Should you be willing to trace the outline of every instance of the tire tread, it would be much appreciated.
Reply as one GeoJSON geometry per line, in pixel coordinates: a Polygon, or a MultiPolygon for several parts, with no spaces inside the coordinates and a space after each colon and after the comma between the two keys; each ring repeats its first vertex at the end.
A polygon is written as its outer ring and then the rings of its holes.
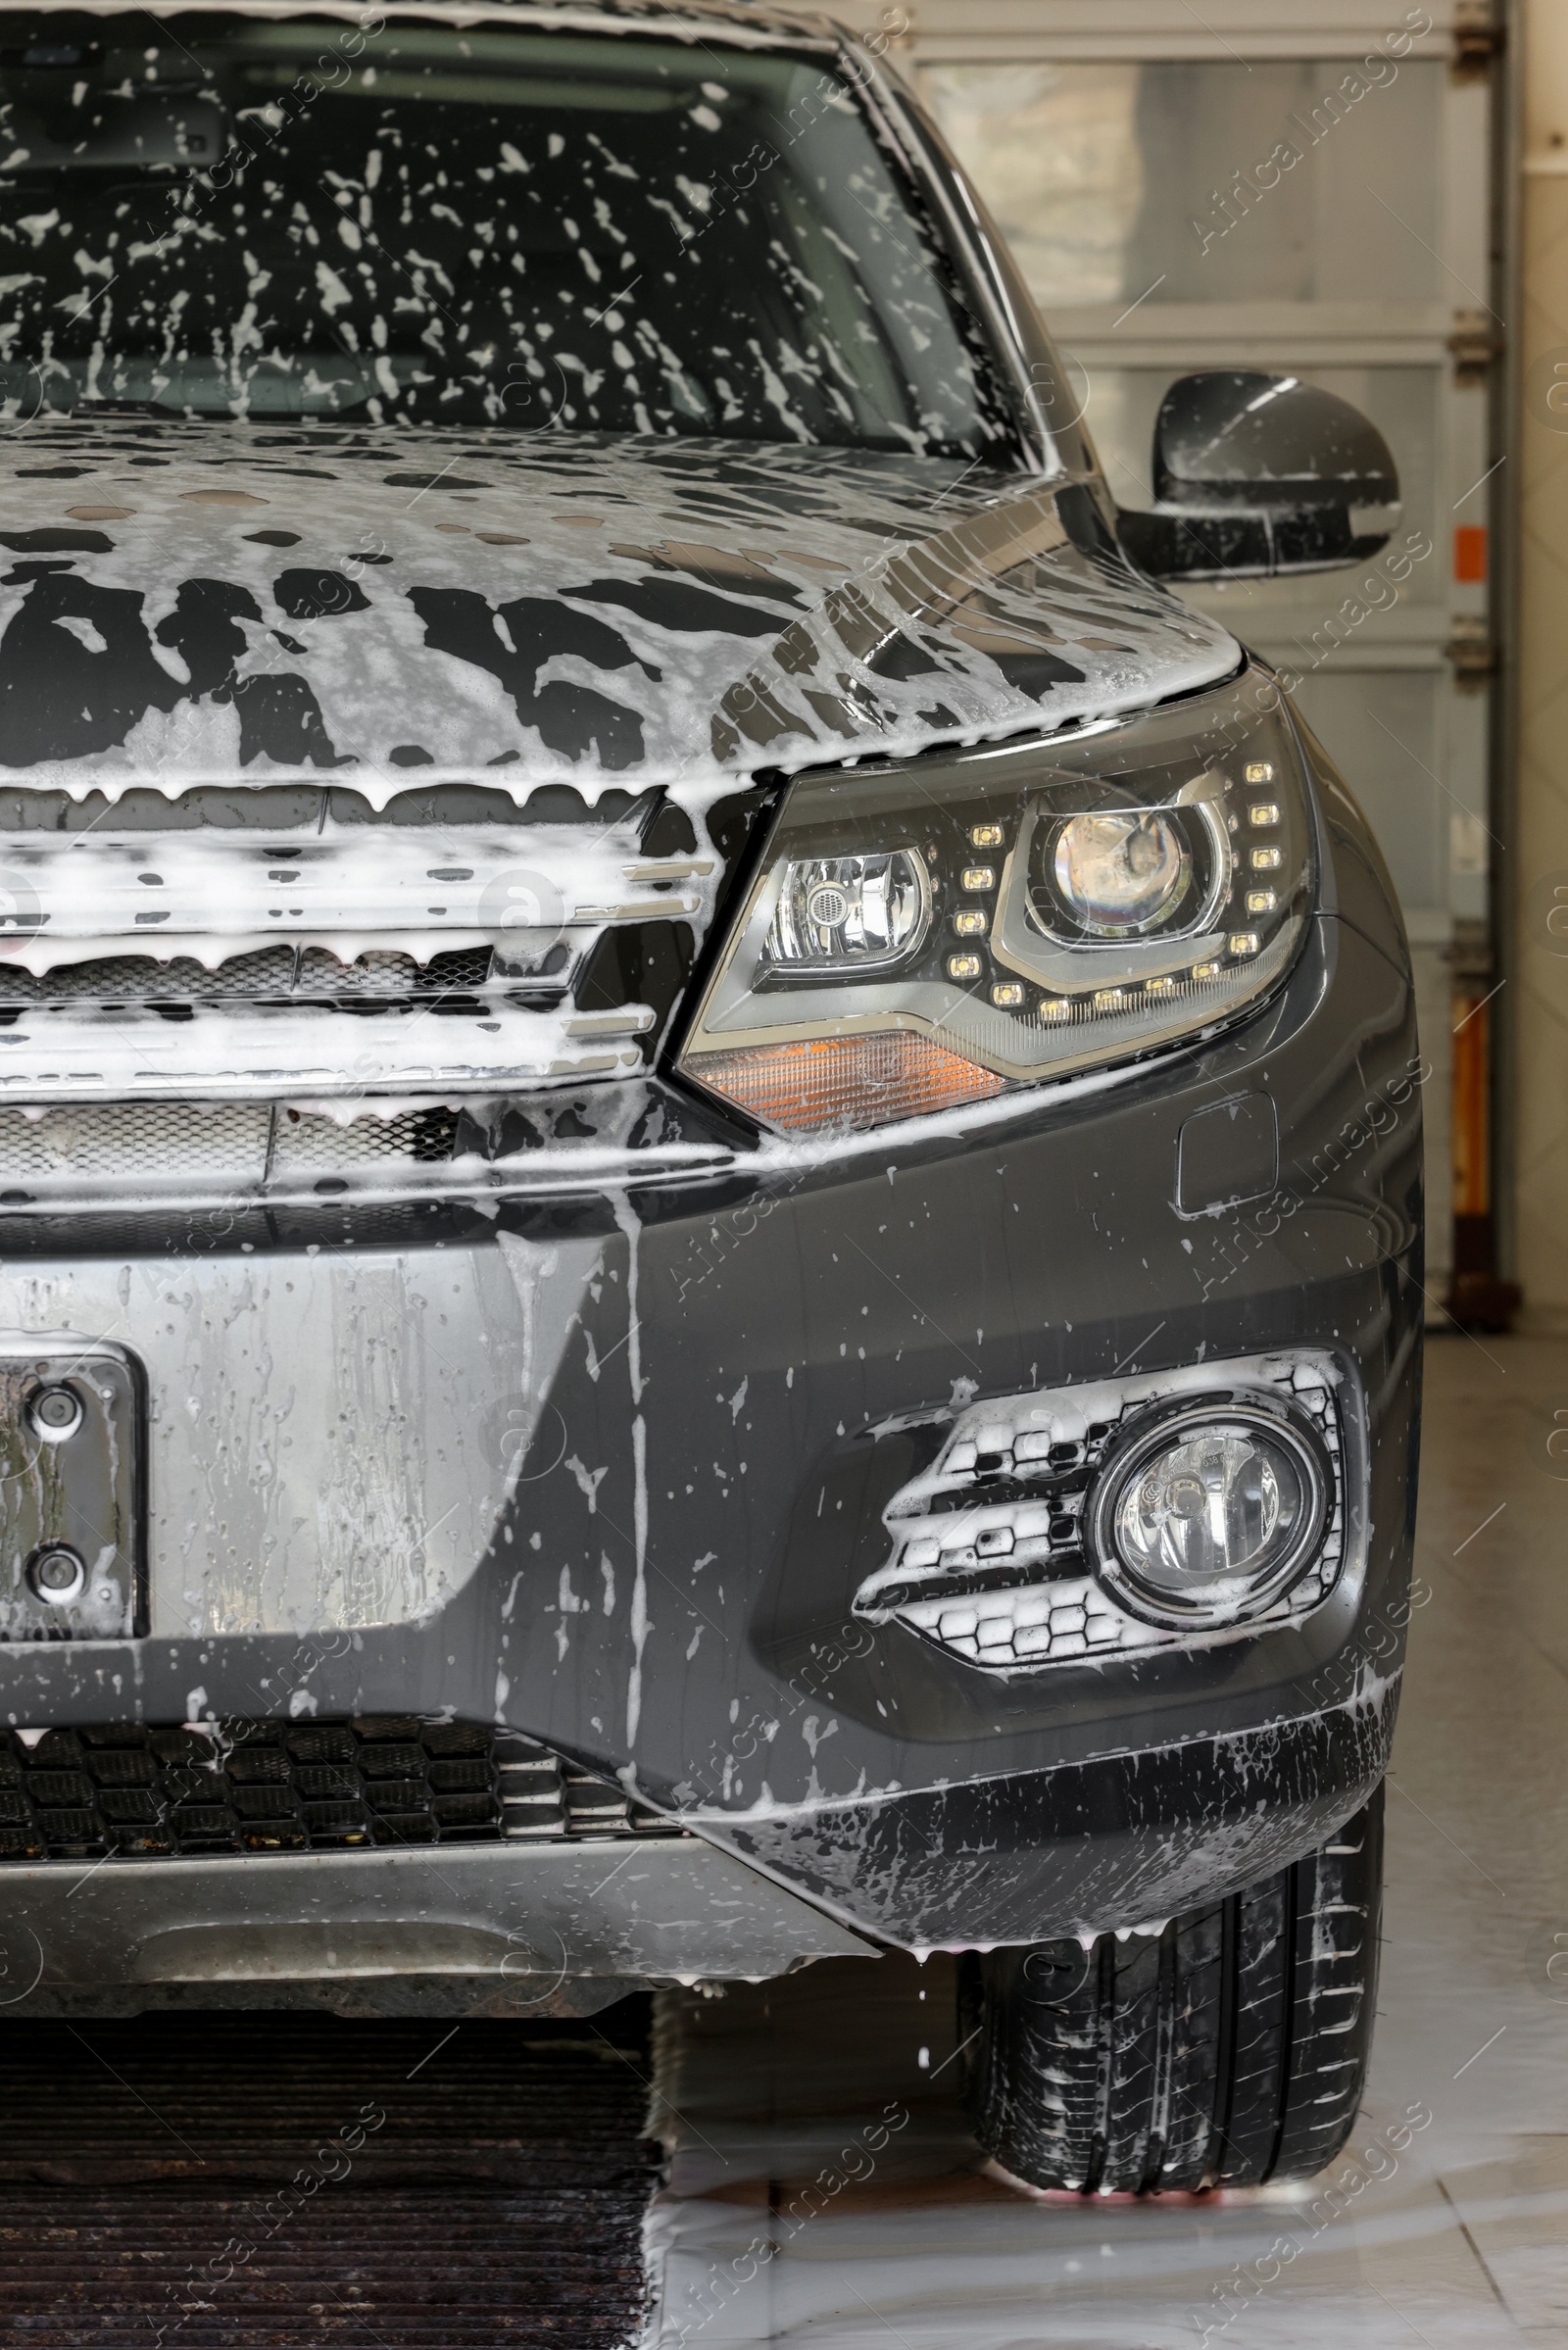
{"type": "Polygon", "coordinates": [[[1158,1934],[1101,1935],[1087,1950],[1075,1939],[1002,1950],[966,1960],[960,1974],[962,2032],[976,2033],[967,2076],[979,2142],[1012,2174],[1040,2186],[1137,2193],[1184,2191],[1310,2177],[1336,2156],[1352,2128],[1364,2079],[1375,2004],[1381,1878],[1383,1788],[1326,1845],[1253,1887],[1169,1921],[1158,1934]]]}

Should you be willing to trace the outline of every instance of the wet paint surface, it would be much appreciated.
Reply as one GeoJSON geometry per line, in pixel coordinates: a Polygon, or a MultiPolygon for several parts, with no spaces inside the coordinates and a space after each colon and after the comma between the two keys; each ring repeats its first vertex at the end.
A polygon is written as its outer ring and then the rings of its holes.
{"type": "Polygon", "coordinates": [[[0,466],[11,562],[0,574],[0,767],[37,786],[118,794],[130,786],[339,778],[378,805],[417,782],[479,779],[520,793],[540,782],[664,784],[1010,734],[1130,709],[1227,675],[1238,658],[1229,636],[1129,572],[1087,494],[935,459],[569,437],[120,427],[39,419],[0,466]],[[69,508],[123,507],[114,525],[72,528],[69,508]]]}
{"type": "Polygon", "coordinates": [[[899,2339],[923,2350],[1047,2343],[1081,2350],[1319,2350],[1329,2341],[1384,2350],[1422,2340],[1441,2350],[1545,2350],[1568,2326],[1568,2165],[1560,2122],[1568,2084],[1567,1988],[1546,1971],[1568,1939],[1568,1807],[1562,1678],[1568,1667],[1568,1614],[1555,1559],[1563,1486],[1542,1470],[1550,1404],[1568,1378],[1560,1344],[1453,1337],[1432,1344],[1427,1370],[1428,1438],[1409,1682],[1387,1800],[1389,1848],[1378,2027],[1366,2098],[1344,2154],[1315,2179],[1283,2188],[1146,2200],[1032,2194],[986,2164],[968,2132],[959,2092],[952,1961],[821,1965],[784,1984],[662,1998],[656,2039],[663,2133],[674,2167],[650,2233],[660,2305],[644,2338],[653,2350],[699,2342],[720,2350],[808,2339],[844,2350],[899,2339]]]}

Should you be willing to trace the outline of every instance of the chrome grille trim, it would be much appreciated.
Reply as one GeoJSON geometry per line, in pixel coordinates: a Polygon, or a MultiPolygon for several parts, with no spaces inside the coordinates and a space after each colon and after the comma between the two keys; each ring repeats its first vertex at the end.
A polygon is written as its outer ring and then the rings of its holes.
{"type": "Polygon", "coordinates": [[[285,795],[199,787],[173,801],[140,790],[116,805],[14,788],[0,794],[0,1103],[273,1100],[295,1095],[483,1095],[636,1076],[711,919],[723,862],[706,837],[703,791],[687,807],[662,789],[608,794],[601,809],[561,785],[516,791],[478,784],[429,787],[380,811],[346,788],[285,795]]]}
{"type": "Polygon", "coordinates": [[[931,1468],[896,1493],[882,1513],[893,1553],[855,1594],[854,1612],[875,1623],[894,1622],[968,1665],[1003,1673],[1209,1647],[1304,1621],[1347,1581],[1357,1585],[1364,1555],[1364,1469],[1359,1397],[1334,1355],[1302,1347],[1009,1396],[964,1407],[931,1468]],[[1084,1522],[1093,1486],[1122,1422],[1157,1400],[1221,1398],[1250,1390],[1281,1392],[1317,1426],[1333,1467],[1333,1506],[1312,1567],[1265,1612],[1238,1624],[1192,1630],[1159,1629],[1125,1610],[1094,1572],[1084,1522]]]}

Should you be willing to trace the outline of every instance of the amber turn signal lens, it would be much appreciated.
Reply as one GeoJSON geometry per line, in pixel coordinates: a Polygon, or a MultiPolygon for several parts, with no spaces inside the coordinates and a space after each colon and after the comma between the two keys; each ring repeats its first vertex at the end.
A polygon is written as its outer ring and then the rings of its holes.
{"type": "Polygon", "coordinates": [[[790,1132],[869,1128],[991,1098],[1004,1090],[1004,1079],[919,1035],[905,1031],[885,1031],[857,1037],[832,1037],[694,1056],[684,1065],[689,1076],[766,1125],[790,1132]]]}

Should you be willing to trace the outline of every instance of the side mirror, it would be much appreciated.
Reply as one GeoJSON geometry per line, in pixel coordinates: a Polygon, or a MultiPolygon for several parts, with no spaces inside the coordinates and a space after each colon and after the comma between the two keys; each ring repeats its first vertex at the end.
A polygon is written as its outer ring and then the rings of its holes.
{"type": "Polygon", "coordinates": [[[1155,506],[1147,512],[1123,511],[1117,523],[1122,546],[1135,564],[1153,577],[1190,579],[1271,576],[1354,563],[1380,552],[1400,518],[1397,471],[1382,434],[1349,403],[1290,375],[1225,369],[1185,376],[1167,390],[1156,420],[1153,445],[1155,506]]]}

